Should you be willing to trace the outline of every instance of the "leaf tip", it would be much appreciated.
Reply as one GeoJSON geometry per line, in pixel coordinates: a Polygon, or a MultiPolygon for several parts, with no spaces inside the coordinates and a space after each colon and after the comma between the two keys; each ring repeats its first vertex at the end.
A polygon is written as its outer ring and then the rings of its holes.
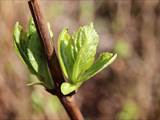
{"type": "Polygon", "coordinates": [[[61,91],[63,95],[67,95],[78,89],[80,87],[81,83],[77,84],[73,84],[66,82],[65,82],[61,84],[61,91]]]}

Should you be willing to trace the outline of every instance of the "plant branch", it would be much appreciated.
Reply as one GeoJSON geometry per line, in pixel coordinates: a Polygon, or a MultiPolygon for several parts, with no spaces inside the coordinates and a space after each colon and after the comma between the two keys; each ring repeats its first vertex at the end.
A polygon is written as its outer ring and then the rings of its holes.
{"type": "Polygon", "coordinates": [[[48,65],[49,67],[50,72],[52,76],[52,78],[55,84],[55,89],[51,90],[46,90],[49,91],[51,93],[56,95],[60,100],[68,114],[71,119],[72,120],[83,120],[83,117],[79,109],[71,98],[72,97],[62,95],[61,90],[60,92],[60,87],[61,83],[65,81],[64,77],[60,67],[56,53],[54,50],[54,48],[51,42],[51,38],[49,33],[48,28],[43,15],[41,9],[40,10],[39,0],[31,0],[28,2],[30,9],[31,13],[35,23],[37,31],[39,35],[39,36],[44,48],[44,52],[46,56],[48,65]]]}

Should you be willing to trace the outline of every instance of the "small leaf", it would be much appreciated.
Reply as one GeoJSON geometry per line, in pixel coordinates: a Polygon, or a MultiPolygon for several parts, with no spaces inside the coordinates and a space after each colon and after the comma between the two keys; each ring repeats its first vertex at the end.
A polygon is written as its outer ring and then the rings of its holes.
{"type": "Polygon", "coordinates": [[[77,83],[78,78],[80,74],[89,68],[93,63],[95,58],[96,50],[98,42],[99,37],[95,30],[94,31],[93,23],[90,23],[92,24],[82,27],[80,27],[77,32],[75,32],[72,36],[69,34],[67,29],[64,29],[61,33],[59,37],[58,44],[58,53],[61,66],[64,73],[66,77],[69,81],[73,83],[77,83]]]}
{"type": "Polygon", "coordinates": [[[54,86],[54,84],[49,71],[48,68],[47,61],[44,54],[42,44],[40,42],[37,31],[36,30],[35,23],[34,25],[33,19],[30,19],[28,28],[29,26],[28,32],[23,32],[23,30],[22,26],[20,26],[18,22],[16,24],[14,30],[14,42],[15,46],[22,57],[24,61],[27,65],[32,74],[36,75],[40,81],[45,87],[49,88],[53,88],[54,86]]]}
{"type": "Polygon", "coordinates": [[[73,36],[74,44],[74,49],[76,54],[75,55],[75,62],[73,68],[72,79],[73,83],[79,82],[77,81],[79,76],[79,75],[89,68],[93,63],[95,58],[96,51],[99,39],[98,35],[94,29],[93,24],[92,22],[91,24],[80,28],[73,36]]]}
{"type": "Polygon", "coordinates": [[[18,22],[15,24],[13,36],[14,38],[14,43],[15,47],[17,50],[17,51],[23,59],[25,63],[26,63],[28,67],[31,72],[31,73],[35,74],[36,73],[29,61],[28,59],[27,52],[27,46],[28,42],[27,44],[28,37],[27,39],[27,33],[24,32],[22,26],[20,26],[18,22]]]}
{"type": "Polygon", "coordinates": [[[71,79],[72,71],[74,62],[73,53],[73,49],[71,36],[69,34],[67,29],[64,29],[61,33],[58,40],[58,55],[61,67],[65,76],[67,79],[71,79]]]}
{"type": "Polygon", "coordinates": [[[27,53],[29,60],[33,67],[36,72],[37,75],[40,80],[44,80],[42,81],[48,86],[46,87],[52,88],[53,86],[53,82],[50,74],[48,68],[47,61],[44,54],[42,53],[44,53],[42,45],[39,39],[38,32],[37,34],[35,26],[32,19],[29,24],[29,28],[28,39],[29,37],[28,44],[27,53]]]}
{"type": "Polygon", "coordinates": [[[81,85],[85,81],[92,77],[106,67],[113,62],[117,55],[117,54],[108,53],[104,53],[101,55],[100,56],[96,62],[94,62],[98,43],[99,41],[99,37],[95,30],[94,31],[93,23],[89,24],[91,25],[87,25],[79,28],[78,31],[71,35],[68,33],[68,29],[64,29],[61,33],[58,40],[58,55],[61,67],[65,76],[68,80],[68,82],[63,83],[61,86],[61,90],[64,95],[71,93],[73,91],[78,89],[81,85]]]}
{"type": "Polygon", "coordinates": [[[101,71],[109,65],[116,59],[117,55],[118,54],[112,54],[114,53],[105,52],[107,53],[102,53],[93,65],[86,71],[80,76],[79,81],[85,81],[89,79],[95,75],[99,72],[101,71]]]}
{"type": "Polygon", "coordinates": [[[75,84],[67,83],[69,82],[65,82],[63,83],[62,83],[61,87],[61,91],[63,94],[64,95],[70,94],[72,92],[78,89],[82,83],[75,84]]]}

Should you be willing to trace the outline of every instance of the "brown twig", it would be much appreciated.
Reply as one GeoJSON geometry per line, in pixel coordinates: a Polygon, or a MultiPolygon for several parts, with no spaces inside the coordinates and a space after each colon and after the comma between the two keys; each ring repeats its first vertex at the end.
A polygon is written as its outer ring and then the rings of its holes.
{"type": "Polygon", "coordinates": [[[44,48],[44,50],[47,60],[50,72],[54,81],[55,85],[55,89],[51,90],[46,90],[49,91],[51,93],[56,95],[60,100],[67,112],[69,116],[72,120],[83,120],[83,117],[80,111],[74,102],[71,98],[71,97],[66,96],[62,95],[61,90],[60,92],[60,87],[61,83],[65,81],[65,80],[62,73],[58,60],[56,53],[54,51],[54,47],[53,47],[51,42],[51,38],[49,34],[48,28],[46,23],[39,5],[39,0],[31,0],[28,2],[30,9],[31,13],[35,23],[37,31],[38,31],[39,36],[44,48]]]}

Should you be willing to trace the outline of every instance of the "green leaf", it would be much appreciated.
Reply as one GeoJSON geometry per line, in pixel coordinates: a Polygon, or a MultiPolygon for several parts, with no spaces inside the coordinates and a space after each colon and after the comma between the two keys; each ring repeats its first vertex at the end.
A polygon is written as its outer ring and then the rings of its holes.
{"type": "Polygon", "coordinates": [[[88,69],[93,63],[95,58],[96,51],[99,39],[98,35],[94,29],[93,24],[92,22],[91,24],[83,27],[78,30],[73,36],[75,49],[74,48],[75,52],[75,58],[76,56],[75,62],[73,68],[72,79],[73,83],[77,83],[78,82],[78,78],[80,75],[82,73],[88,69]]]}
{"type": "Polygon", "coordinates": [[[40,82],[41,84],[41,81],[43,85],[48,88],[53,88],[54,86],[54,84],[49,71],[48,68],[47,61],[45,57],[42,45],[40,42],[36,29],[35,25],[32,18],[29,22],[29,28],[27,33],[25,32],[23,32],[23,30],[22,26],[19,25],[19,23],[16,23],[14,30],[14,43],[17,49],[22,57],[24,61],[27,65],[30,71],[39,78],[40,82]]]}
{"type": "Polygon", "coordinates": [[[61,86],[61,90],[64,95],[71,93],[73,91],[78,89],[81,85],[85,81],[89,79],[102,70],[114,61],[117,55],[118,54],[108,53],[108,52],[101,54],[99,58],[95,62],[95,58],[98,42],[99,42],[99,38],[98,35],[94,29],[93,24],[92,22],[91,24],[81,27],[75,33],[71,35],[69,34],[68,29],[64,29],[59,36],[58,43],[58,55],[61,67],[65,76],[68,80],[68,82],[64,82],[61,86]]]}
{"type": "Polygon", "coordinates": [[[78,89],[83,83],[85,81],[89,79],[99,72],[103,70],[105,68],[115,60],[117,56],[117,54],[110,53],[106,52],[107,53],[102,53],[99,57],[93,65],[92,63],[92,66],[82,74],[80,76],[79,81],[75,84],[66,82],[62,83],[61,88],[61,92],[65,95],[66,95],[78,89]]]}
{"type": "Polygon", "coordinates": [[[47,86],[51,88],[53,86],[53,82],[50,74],[48,68],[47,64],[47,60],[45,59],[45,55],[42,53],[44,53],[42,45],[39,39],[38,34],[36,31],[35,26],[33,22],[34,21],[30,21],[29,28],[30,28],[32,29],[28,31],[30,31],[29,34],[28,39],[29,37],[28,44],[28,49],[27,47],[28,57],[30,62],[34,68],[34,69],[36,72],[39,78],[39,79],[43,80],[44,83],[48,85],[47,86]]]}
{"type": "Polygon", "coordinates": [[[73,46],[72,42],[73,42],[70,35],[69,34],[67,29],[64,29],[61,33],[58,40],[58,55],[61,67],[65,76],[67,79],[71,79],[72,71],[74,62],[73,53],[73,46]]]}
{"type": "Polygon", "coordinates": [[[75,84],[67,83],[69,82],[66,82],[62,83],[61,87],[61,91],[63,94],[64,95],[70,94],[72,92],[76,90],[80,87],[82,83],[75,84]]]}
{"type": "Polygon", "coordinates": [[[89,79],[95,75],[99,72],[101,71],[109,65],[116,59],[117,55],[118,54],[112,54],[114,53],[105,52],[107,53],[102,53],[93,65],[80,76],[79,81],[85,81],[89,79]]]}
{"type": "Polygon", "coordinates": [[[31,72],[31,73],[35,74],[36,73],[33,68],[28,59],[27,53],[27,49],[28,43],[27,42],[28,38],[27,37],[27,33],[23,31],[22,25],[21,27],[17,21],[14,28],[13,38],[14,36],[14,45],[17,50],[17,53],[19,53],[21,57],[22,57],[24,61],[27,65],[29,69],[31,72]]]}
{"type": "Polygon", "coordinates": [[[67,29],[64,29],[61,33],[59,37],[58,44],[58,51],[60,63],[63,71],[66,77],[67,78],[68,78],[70,82],[75,83],[79,82],[77,81],[80,74],[81,74],[90,67],[93,63],[95,58],[96,50],[98,42],[99,37],[95,30],[94,31],[93,23],[89,24],[91,25],[84,26],[79,28],[77,32],[76,32],[72,35],[69,34],[67,29]]]}

